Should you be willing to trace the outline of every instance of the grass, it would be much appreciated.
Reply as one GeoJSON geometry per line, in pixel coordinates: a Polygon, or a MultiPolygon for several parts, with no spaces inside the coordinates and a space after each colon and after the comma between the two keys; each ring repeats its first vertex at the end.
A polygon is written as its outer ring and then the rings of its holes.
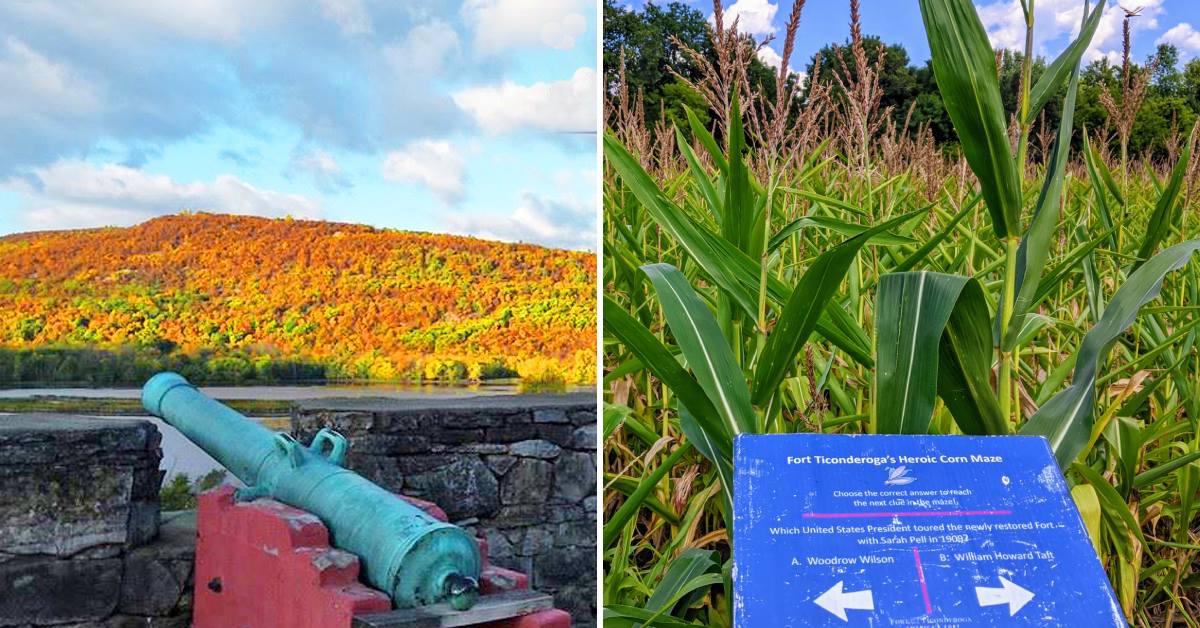
{"type": "MultiPolygon", "coordinates": [[[[1023,84],[1018,111],[1012,119],[1001,108],[993,52],[969,0],[920,1],[940,91],[962,143],[958,155],[935,149],[926,130],[906,131],[882,122],[873,72],[857,35],[844,52],[859,71],[799,94],[780,79],[775,102],[754,91],[745,75],[748,41],[732,34],[715,10],[714,57],[697,89],[718,122],[709,129],[692,116],[683,128],[643,126],[635,99],[622,89],[609,104],[604,195],[604,609],[606,625],[730,625],[732,439],[739,433],[847,433],[1034,434],[1049,439],[1128,619],[1137,626],[1200,625],[1200,501],[1200,357],[1195,346],[1200,285],[1196,249],[1194,136],[1182,139],[1171,164],[1113,156],[1096,131],[1072,126],[1079,61],[1105,5],[1087,11],[1080,36],[1035,84],[1023,84]],[[1028,158],[1029,124],[1049,101],[1061,101],[1063,114],[1054,144],[1036,160],[1028,158]]],[[[796,35],[790,19],[785,45],[796,35]]]]}
{"type": "Polygon", "coordinates": [[[160,507],[162,511],[190,510],[197,508],[197,498],[199,494],[217,487],[225,480],[227,473],[224,469],[215,469],[194,479],[182,473],[173,476],[170,481],[160,489],[160,507]]]}

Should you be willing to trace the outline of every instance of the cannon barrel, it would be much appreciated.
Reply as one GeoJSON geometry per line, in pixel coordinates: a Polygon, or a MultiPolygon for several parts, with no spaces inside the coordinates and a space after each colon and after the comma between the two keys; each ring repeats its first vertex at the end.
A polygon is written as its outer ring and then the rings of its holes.
{"type": "Polygon", "coordinates": [[[368,583],[388,593],[397,607],[405,608],[447,601],[461,610],[471,607],[477,598],[481,561],[477,542],[461,528],[440,521],[388,491],[342,466],[348,446],[344,436],[323,428],[306,448],[287,434],[274,432],[201,393],[179,374],[164,372],[151,377],[142,389],[142,404],[147,411],[169,423],[228,469],[247,486],[237,492],[239,500],[269,497],[316,515],[328,527],[333,545],[359,556],[368,583]]]}

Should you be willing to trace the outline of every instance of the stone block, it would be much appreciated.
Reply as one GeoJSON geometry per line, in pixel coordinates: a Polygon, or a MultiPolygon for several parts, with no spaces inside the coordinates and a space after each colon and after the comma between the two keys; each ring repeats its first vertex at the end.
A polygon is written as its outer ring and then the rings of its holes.
{"type": "Polygon", "coordinates": [[[163,523],[158,538],[148,545],[133,550],[124,556],[124,573],[118,610],[122,614],[160,617],[177,614],[186,596],[190,595],[192,588],[196,535],[196,520],[194,511],[180,513],[163,523]]]}
{"type": "Polygon", "coordinates": [[[19,557],[0,564],[0,625],[39,625],[78,622],[97,622],[111,615],[117,605],[120,592],[122,568],[120,558],[94,560],[82,559],[61,559],[53,557],[19,557]]]}
{"type": "Polygon", "coordinates": [[[594,406],[585,408],[579,407],[573,408],[568,412],[568,416],[571,423],[578,426],[593,425],[597,424],[597,418],[594,406]]]}
{"type": "Polygon", "coordinates": [[[595,451],[597,447],[597,427],[594,422],[578,428],[572,434],[571,448],[579,450],[595,451]]]}
{"type": "Polygon", "coordinates": [[[519,460],[509,472],[503,477],[500,498],[504,505],[516,504],[540,503],[545,501],[550,493],[554,467],[551,463],[541,460],[529,458],[519,460]]]}
{"type": "Polygon", "coordinates": [[[491,525],[507,528],[536,526],[545,523],[547,519],[547,508],[545,504],[539,503],[526,503],[522,504],[503,505],[488,522],[491,525]]]}
{"type": "Polygon", "coordinates": [[[508,453],[508,447],[502,444],[489,443],[483,442],[473,442],[464,444],[456,445],[450,449],[455,453],[486,454],[494,455],[508,453]]]}
{"type": "Polygon", "coordinates": [[[567,448],[571,447],[574,435],[574,428],[567,424],[538,424],[537,434],[539,438],[549,441],[561,447],[567,448]]]}
{"type": "Polygon", "coordinates": [[[373,482],[393,492],[399,492],[403,486],[404,474],[400,471],[397,458],[388,456],[366,455],[359,455],[351,454],[347,461],[347,467],[373,482]]]}
{"type": "Polygon", "coordinates": [[[328,427],[344,434],[353,434],[368,433],[376,430],[376,416],[373,412],[365,411],[320,411],[312,413],[303,413],[293,410],[292,419],[293,434],[302,442],[308,442],[320,429],[328,427]]]}
{"type": "Polygon", "coordinates": [[[517,460],[515,457],[507,455],[490,455],[485,457],[485,460],[491,470],[498,476],[503,476],[510,470],[517,460]]]}
{"type": "Polygon", "coordinates": [[[538,427],[531,424],[518,424],[514,425],[508,425],[492,428],[488,428],[485,433],[485,439],[490,442],[509,443],[536,438],[539,432],[538,427]]]}
{"type": "Polygon", "coordinates": [[[0,509],[0,555],[50,555],[63,557],[94,550],[102,554],[111,553],[106,546],[132,546],[145,542],[157,533],[157,489],[161,480],[158,430],[148,421],[83,418],[65,415],[13,415],[0,419],[0,509]]]}
{"type": "Polygon", "coordinates": [[[543,459],[553,459],[558,457],[562,450],[559,446],[544,440],[535,439],[533,440],[520,441],[509,446],[509,451],[513,456],[543,459]]]}
{"type": "Polygon", "coordinates": [[[594,548],[566,547],[553,545],[538,555],[533,572],[533,588],[556,588],[595,577],[594,548]],[[594,560],[585,560],[585,556],[594,560]]]}
{"type": "Polygon", "coordinates": [[[418,474],[408,476],[405,483],[406,491],[417,497],[432,501],[440,505],[452,521],[473,517],[485,517],[494,513],[500,506],[499,484],[487,465],[477,458],[460,458],[449,464],[418,474]]]}
{"type": "Polygon", "coordinates": [[[555,525],[554,530],[553,541],[555,545],[562,547],[579,547],[583,548],[594,547],[597,543],[594,520],[588,521],[566,522],[555,525]]]}
{"type": "Polygon", "coordinates": [[[595,495],[596,469],[591,457],[587,453],[575,452],[565,452],[556,462],[554,468],[555,483],[554,488],[554,498],[572,502],[576,502],[590,495],[595,495]]]}
{"type": "Polygon", "coordinates": [[[533,423],[570,423],[565,411],[557,408],[551,408],[549,409],[534,409],[533,416],[533,423]]]}

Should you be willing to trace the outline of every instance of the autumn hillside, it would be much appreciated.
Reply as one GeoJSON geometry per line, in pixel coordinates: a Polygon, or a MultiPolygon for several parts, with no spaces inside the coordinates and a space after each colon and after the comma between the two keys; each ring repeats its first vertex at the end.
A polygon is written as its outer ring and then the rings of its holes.
{"type": "Polygon", "coordinates": [[[595,270],[593,255],[455,236],[402,232],[351,224],[204,214],[184,214],[151,220],[133,227],[18,234],[0,240],[0,381],[136,382],[153,370],[172,367],[200,381],[266,381],[337,379],[451,379],[558,374],[569,382],[594,379],[595,325],[595,270]]]}

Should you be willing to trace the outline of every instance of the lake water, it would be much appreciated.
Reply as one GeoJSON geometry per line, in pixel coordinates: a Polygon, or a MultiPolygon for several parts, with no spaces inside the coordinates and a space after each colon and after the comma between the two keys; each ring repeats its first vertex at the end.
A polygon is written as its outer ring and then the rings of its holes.
{"type": "MultiPolygon", "coordinates": [[[[293,401],[306,399],[358,397],[379,397],[403,399],[420,398],[448,398],[471,395],[512,394],[517,393],[517,385],[511,384],[441,385],[369,384],[337,384],[333,385],[267,386],[209,386],[199,387],[201,392],[218,399],[257,400],[278,400],[293,401]]],[[[116,388],[30,388],[0,389],[0,398],[31,398],[41,396],[135,399],[139,398],[141,389],[132,387],[116,388]]]]}
{"type": "MultiPolygon", "coordinates": [[[[214,398],[225,400],[272,400],[295,401],[326,398],[367,397],[402,399],[435,398],[450,398],[467,396],[513,394],[517,392],[517,386],[510,384],[487,384],[463,386],[402,385],[369,384],[364,385],[258,386],[235,387],[231,386],[200,387],[201,391],[214,398]]],[[[162,457],[161,468],[166,472],[164,482],[181,473],[193,479],[221,467],[219,463],[175,429],[161,420],[153,417],[97,416],[104,419],[145,419],[155,423],[162,435],[162,457]]],[[[29,388],[0,390],[0,398],[32,398],[40,396],[135,399],[140,397],[140,388],[29,388]]],[[[250,417],[274,430],[283,431],[290,429],[290,419],[286,417],[250,417]]],[[[240,484],[230,476],[231,483],[240,484]]]]}

